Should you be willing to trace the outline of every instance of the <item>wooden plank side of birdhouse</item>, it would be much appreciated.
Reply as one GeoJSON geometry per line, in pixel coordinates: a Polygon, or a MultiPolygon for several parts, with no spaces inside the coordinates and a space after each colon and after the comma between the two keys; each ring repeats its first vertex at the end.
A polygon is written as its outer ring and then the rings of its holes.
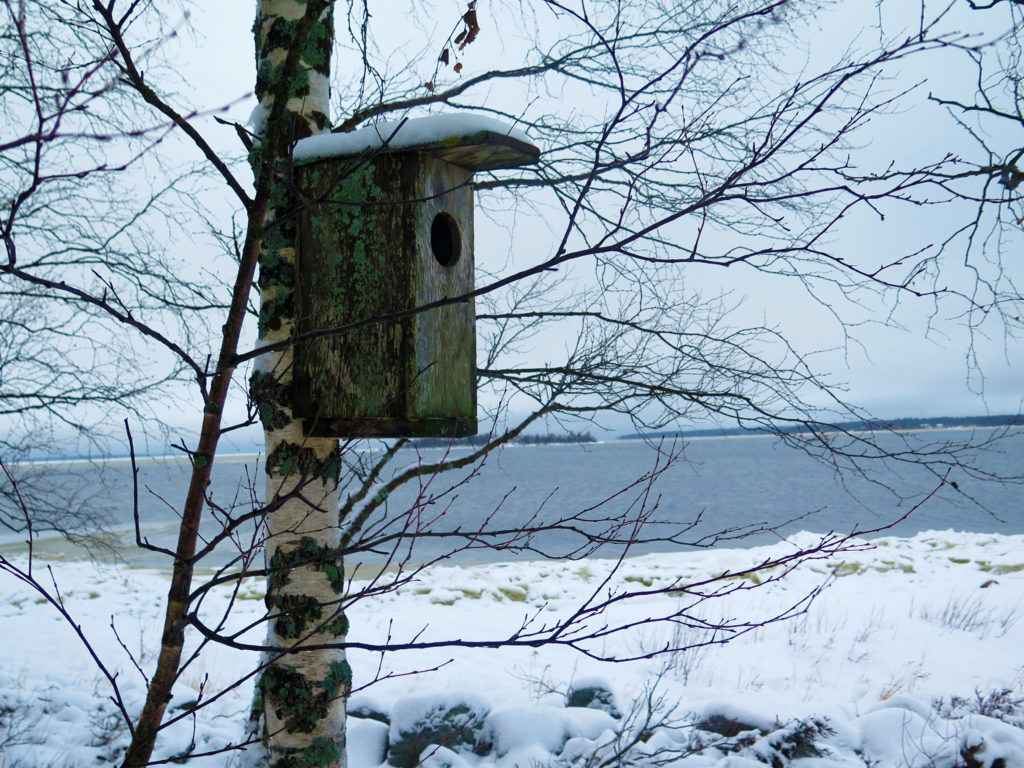
{"type": "MultiPolygon", "coordinates": [[[[417,247],[419,266],[415,273],[415,304],[422,306],[472,293],[474,285],[474,246],[472,175],[468,170],[429,155],[424,162],[424,205],[418,210],[417,247]],[[449,245],[458,249],[455,254],[444,251],[449,245]]],[[[443,434],[463,436],[476,433],[476,350],[474,301],[470,299],[427,311],[416,317],[416,352],[417,382],[411,393],[416,398],[409,406],[424,419],[441,417],[450,421],[443,434]]]]}
{"type": "MultiPolygon", "coordinates": [[[[414,247],[414,234],[408,224],[413,212],[417,169],[397,156],[381,156],[366,164],[349,161],[316,163],[301,169],[300,187],[310,201],[300,216],[300,242],[298,286],[298,321],[300,333],[324,332],[398,312],[409,307],[413,265],[408,255],[414,247]]],[[[296,353],[294,404],[297,414],[306,420],[310,434],[358,436],[379,434],[379,420],[406,418],[406,396],[410,385],[407,360],[414,354],[410,318],[371,325],[343,334],[327,335],[301,344],[296,353]]]]}
{"type": "Polygon", "coordinates": [[[428,153],[409,152],[383,155],[362,163],[352,158],[338,158],[301,167],[297,179],[308,202],[300,216],[297,288],[298,334],[317,336],[296,346],[293,407],[310,435],[341,437],[458,436],[476,433],[475,318],[472,300],[407,314],[399,319],[379,322],[379,318],[470,293],[473,288],[473,203],[470,172],[428,153]],[[330,331],[360,323],[368,324],[341,334],[330,331]]]}

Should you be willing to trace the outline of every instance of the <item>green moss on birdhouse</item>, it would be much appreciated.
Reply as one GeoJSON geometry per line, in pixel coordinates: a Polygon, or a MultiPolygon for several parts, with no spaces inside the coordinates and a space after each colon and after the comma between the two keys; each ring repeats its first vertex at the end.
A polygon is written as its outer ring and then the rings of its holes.
{"type": "Polygon", "coordinates": [[[383,155],[370,162],[328,160],[301,168],[301,192],[311,200],[300,221],[297,331],[324,335],[297,346],[293,408],[313,435],[341,437],[474,434],[476,430],[475,357],[475,313],[472,299],[382,322],[378,318],[396,315],[445,299],[469,294],[473,288],[471,173],[425,153],[383,155]],[[366,326],[343,334],[331,332],[361,322],[366,326]]]}

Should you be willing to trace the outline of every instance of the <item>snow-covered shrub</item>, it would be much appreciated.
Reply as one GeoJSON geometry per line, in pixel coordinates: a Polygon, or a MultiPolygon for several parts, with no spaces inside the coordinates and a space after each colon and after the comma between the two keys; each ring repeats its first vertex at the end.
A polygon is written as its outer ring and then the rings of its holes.
{"type": "Polygon", "coordinates": [[[714,702],[704,706],[699,712],[694,713],[694,727],[700,730],[731,738],[746,732],[757,731],[762,735],[770,732],[777,726],[776,721],[767,719],[763,714],[739,707],[732,703],[720,702],[714,702]]]}
{"type": "Polygon", "coordinates": [[[775,723],[771,729],[757,728],[719,714],[708,718],[695,725],[696,731],[690,745],[690,751],[696,753],[715,753],[735,755],[745,761],[754,761],[777,768],[786,768],[791,761],[806,758],[818,758],[830,754],[830,748],[823,742],[836,733],[826,718],[797,719],[785,724],[775,723]],[[718,739],[708,739],[706,734],[716,734],[718,739]]]}
{"type": "Polygon", "coordinates": [[[997,689],[985,693],[976,689],[973,697],[952,696],[936,700],[933,704],[934,709],[944,718],[957,719],[973,714],[981,715],[1002,721],[1009,724],[1024,728],[1024,696],[1010,688],[997,689]]]}
{"type": "Polygon", "coordinates": [[[563,709],[547,706],[517,706],[490,713],[487,722],[486,734],[497,756],[501,757],[512,751],[526,746],[539,745],[551,753],[558,754],[570,737],[563,709]]]}
{"type": "Polygon", "coordinates": [[[951,596],[941,611],[931,610],[926,607],[921,609],[919,615],[923,619],[948,629],[974,633],[983,639],[994,630],[996,637],[1003,637],[1016,623],[1020,619],[1019,606],[1015,605],[1009,608],[988,605],[979,594],[960,597],[951,596]]]}
{"type": "Polygon", "coordinates": [[[694,727],[699,730],[730,738],[736,737],[742,734],[760,730],[755,726],[722,714],[713,714],[695,723],[694,727]]]}
{"type": "Polygon", "coordinates": [[[437,746],[428,750],[419,763],[418,768],[470,768],[470,764],[462,757],[457,753],[450,749],[441,746],[437,746]]]}
{"type": "MultiPolygon", "coordinates": [[[[32,731],[38,720],[38,713],[34,711],[29,701],[14,695],[13,691],[2,691],[0,695],[0,755],[4,754],[8,749],[25,744],[31,744],[33,738],[32,731]]],[[[4,762],[0,760],[0,766],[4,762]]]]}
{"type": "Polygon", "coordinates": [[[828,754],[828,750],[819,742],[823,739],[836,733],[826,719],[819,718],[804,720],[797,720],[783,726],[765,737],[764,742],[768,749],[762,753],[765,762],[769,763],[775,768],[782,768],[788,761],[801,758],[818,757],[828,754]]]}
{"type": "Polygon", "coordinates": [[[356,694],[349,699],[346,708],[347,715],[354,718],[368,719],[377,721],[385,724],[390,725],[390,718],[387,708],[382,704],[372,697],[361,694],[356,694]]]}
{"type": "Polygon", "coordinates": [[[618,723],[607,713],[602,710],[587,708],[562,708],[547,706],[516,706],[494,712],[488,717],[485,737],[491,744],[496,755],[501,758],[511,752],[538,746],[553,754],[561,753],[569,739],[580,739],[591,743],[615,731],[618,723]]]}
{"type": "Polygon", "coordinates": [[[621,719],[622,714],[616,702],[614,693],[609,683],[602,678],[595,677],[576,680],[571,684],[566,695],[566,707],[583,707],[601,710],[617,719],[621,719]]]}
{"type": "Polygon", "coordinates": [[[427,695],[406,697],[398,700],[392,708],[389,739],[388,763],[397,768],[412,768],[419,764],[423,752],[428,746],[439,745],[457,752],[486,753],[491,748],[483,733],[485,721],[491,706],[482,698],[470,692],[449,692],[427,695]]]}

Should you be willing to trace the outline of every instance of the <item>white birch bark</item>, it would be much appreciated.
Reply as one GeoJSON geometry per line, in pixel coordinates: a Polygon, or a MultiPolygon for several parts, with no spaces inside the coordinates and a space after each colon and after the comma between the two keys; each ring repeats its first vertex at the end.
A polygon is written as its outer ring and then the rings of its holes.
{"type": "MultiPolygon", "coordinates": [[[[267,601],[269,618],[267,646],[283,649],[281,654],[266,654],[253,709],[254,732],[261,736],[261,753],[251,763],[277,768],[345,768],[344,742],[345,698],[350,688],[350,673],[342,648],[302,651],[302,645],[339,645],[348,629],[340,609],[343,578],[339,556],[338,499],[338,440],[304,437],[301,423],[293,419],[288,400],[292,367],[292,350],[264,354],[252,380],[252,393],[264,424],[267,455],[267,504],[265,557],[269,571],[267,601]]],[[[333,34],[332,3],[328,0],[259,0],[256,25],[258,117],[255,121],[258,136],[270,136],[267,118],[291,121],[290,134],[297,138],[326,129],[329,106],[329,60],[333,34]],[[283,90],[277,76],[295,46],[303,46],[298,76],[283,90]],[[289,95],[284,112],[273,117],[274,92],[289,95]]],[[[260,340],[266,344],[289,340],[294,328],[295,223],[286,217],[294,210],[283,182],[272,199],[260,262],[261,313],[260,340]]],[[[276,163],[283,173],[287,168],[288,146],[258,145],[253,162],[276,163]]]]}

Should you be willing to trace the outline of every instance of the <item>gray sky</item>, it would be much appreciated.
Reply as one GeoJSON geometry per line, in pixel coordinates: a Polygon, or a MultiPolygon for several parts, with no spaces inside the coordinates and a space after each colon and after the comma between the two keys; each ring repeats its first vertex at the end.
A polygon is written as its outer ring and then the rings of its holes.
{"type": "MultiPolygon", "coordinates": [[[[1024,389],[1017,365],[1024,352],[1021,341],[1006,335],[999,323],[987,322],[971,334],[962,322],[946,316],[960,309],[942,307],[937,314],[929,301],[902,301],[890,315],[891,301],[871,299],[843,311],[859,325],[845,330],[825,308],[792,283],[740,269],[695,271],[687,284],[709,294],[724,292],[737,307],[735,322],[763,323],[780,329],[800,349],[807,352],[831,381],[845,384],[848,400],[881,417],[1019,412],[1024,389]],[[966,365],[970,354],[977,360],[974,366],[966,365]]],[[[902,113],[876,119],[863,136],[864,150],[882,166],[885,161],[908,162],[933,158],[940,152],[968,149],[967,137],[925,98],[930,90],[966,94],[973,74],[950,55],[937,55],[907,65],[894,89],[927,80],[908,97],[902,113]]],[[[181,42],[195,54],[182,60],[188,83],[199,87],[199,109],[231,104],[229,116],[245,120],[254,102],[245,96],[252,86],[251,0],[216,0],[196,12],[197,43],[181,42]]],[[[952,214],[967,215],[963,207],[951,210],[907,210],[905,215],[882,220],[866,214],[836,230],[844,237],[841,247],[852,252],[906,252],[932,240],[947,226],[952,214]]],[[[488,1],[481,2],[483,43],[465,52],[466,69],[484,70],[489,60],[503,60],[520,44],[512,30],[488,28],[488,1]]],[[[849,2],[819,20],[823,40],[850,38],[849,32],[864,20],[875,21],[875,2],[849,2]]],[[[548,232],[558,225],[526,220],[520,210],[516,233],[515,253],[547,256],[552,245],[548,232]]],[[[400,3],[372,4],[379,21],[392,14],[397,47],[402,36],[428,40],[428,52],[438,36],[411,24],[400,3]]],[[[481,239],[502,239],[501,230],[481,221],[478,227],[478,260],[482,253],[481,239]]],[[[437,3],[437,16],[457,19],[458,1],[437,3]]],[[[830,49],[827,44],[803,60],[808,69],[830,49]]],[[[950,29],[978,18],[964,15],[950,17],[950,29]]],[[[873,31],[852,38],[859,44],[871,45],[873,31]]],[[[228,129],[216,129],[227,143],[233,141],[228,129]]],[[[1024,262],[1012,265],[1021,280],[1024,262]]]]}

